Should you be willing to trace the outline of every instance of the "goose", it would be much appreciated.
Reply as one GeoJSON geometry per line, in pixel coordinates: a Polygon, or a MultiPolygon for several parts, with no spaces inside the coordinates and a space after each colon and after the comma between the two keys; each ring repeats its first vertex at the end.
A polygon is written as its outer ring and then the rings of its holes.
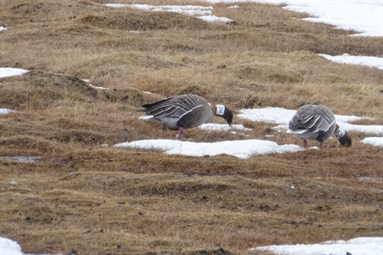
{"type": "Polygon", "coordinates": [[[140,112],[146,112],[146,116],[141,116],[140,119],[153,119],[159,122],[171,130],[178,130],[177,138],[182,139],[184,135],[184,129],[187,129],[197,127],[205,123],[211,122],[215,116],[219,116],[225,119],[231,128],[233,116],[233,112],[224,105],[218,104],[213,107],[210,104],[205,98],[194,94],[185,94],[167,98],[153,103],[141,105],[143,109],[137,110],[140,112]]]}
{"type": "Polygon", "coordinates": [[[322,149],[324,141],[328,139],[331,135],[335,135],[341,145],[345,147],[350,147],[352,144],[352,140],[350,136],[343,130],[340,127],[336,122],[334,114],[331,109],[325,106],[321,105],[316,105],[308,104],[300,107],[289,123],[289,128],[287,132],[293,134],[297,137],[303,139],[304,148],[307,148],[307,140],[317,140],[320,144],[320,149],[322,149]]]}

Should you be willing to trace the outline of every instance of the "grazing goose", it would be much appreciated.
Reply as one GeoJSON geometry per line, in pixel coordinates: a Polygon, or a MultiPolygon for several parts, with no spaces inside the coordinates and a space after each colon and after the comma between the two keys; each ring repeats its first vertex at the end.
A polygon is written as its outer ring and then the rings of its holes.
{"type": "Polygon", "coordinates": [[[217,105],[212,108],[207,100],[200,96],[192,94],[186,94],[164,99],[154,103],[142,105],[143,109],[139,110],[141,112],[146,112],[146,116],[141,116],[140,119],[153,119],[161,123],[172,130],[178,130],[177,138],[182,139],[184,133],[184,129],[193,128],[212,121],[215,116],[219,116],[225,119],[231,127],[233,116],[232,111],[223,105],[217,105]]]}
{"type": "Polygon", "coordinates": [[[319,105],[314,105],[308,104],[300,107],[289,123],[289,128],[288,133],[292,133],[299,138],[303,139],[304,148],[307,148],[307,140],[317,140],[320,144],[320,149],[322,149],[324,141],[328,139],[332,134],[334,134],[342,146],[349,147],[352,145],[352,139],[346,132],[342,130],[336,122],[335,117],[331,109],[325,106],[319,105]]]}

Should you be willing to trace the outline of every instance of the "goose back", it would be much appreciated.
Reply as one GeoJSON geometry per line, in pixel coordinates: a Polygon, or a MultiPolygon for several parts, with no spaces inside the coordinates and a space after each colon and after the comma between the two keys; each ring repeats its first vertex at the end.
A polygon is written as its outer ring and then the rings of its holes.
{"type": "Polygon", "coordinates": [[[300,107],[294,116],[289,123],[289,133],[293,133],[298,137],[307,140],[316,140],[322,143],[331,136],[334,132],[336,128],[336,124],[335,117],[331,109],[325,106],[319,105],[312,105],[311,104],[300,107]]]}
{"type": "Polygon", "coordinates": [[[182,95],[164,99],[154,103],[150,104],[146,104],[142,106],[147,115],[161,123],[171,129],[176,130],[180,128],[193,128],[205,123],[211,122],[214,118],[214,114],[210,105],[203,97],[197,95],[191,94],[185,94],[187,95],[182,95]]]}

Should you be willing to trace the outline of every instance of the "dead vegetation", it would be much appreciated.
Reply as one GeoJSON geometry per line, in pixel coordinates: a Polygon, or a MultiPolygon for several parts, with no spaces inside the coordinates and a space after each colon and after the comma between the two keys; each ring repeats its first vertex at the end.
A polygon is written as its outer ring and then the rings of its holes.
{"type": "MultiPolygon", "coordinates": [[[[256,4],[240,4],[240,9],[228,9],[226,4],[214,5],[214,15],[232,18],[233,24],[216,24],[180,14],[145,12],[128,8],[114,9],[103,6],[107,1],[2,0],[0,4],[0,25],[9,28],[0,33],[0,66],[20,67],[32,71],[25,75],[0,79],[0,107],[17,111],[0,117],[0,157],[0,182],[0,235],[17,240],[26,252],[36,253],[121,254],[167,254],[171,255],[224,254],[246,254],[248,248],[273,244],[308,243],[365,236],[376,236],[382,234],[382,149],[359,143],[366,134],[352,133],[355,142],[353,148],[341,149],[334,139],[328,141],[322,151],[310,150],[292,154],[260,156],[245,160],[224,156],[198,158],[166,155],[156,151],[125,150],[110,147],[119,142],[156,138],[174,138],[174,133],[153,122],[138,121],[137,109],[143,104],[176,94],[195,93],[205,97],[213,103],[224,103],[233,109],[275,106],[293,109],[306,102],[324,104],[334,109],[335,113],[374,117],[364,123],[382,125],[383,72],[377,69],[332,63],[320,57],[316,53],[367,55],[381,56],[382,38],[350,37],[351,31],[342,31],[325,24],[315,24],[299,20],[306,15],[284,11],[281,7],[256,4]],[[23,163],[12,160],[12,156],[39,156],[39,160],[33,163],[23,163]],[[92,85],[107,88],[102,90],[91,87],[84,79],[89,79],[92,85]]],[[[295,137],[274,131],[272,124],[251,122],[236,118],[233,120],[253,130],[241,136],[213,131],[191,130],[186,135],[197,141],[213,141],[256,138],[261,139],[269,133],[277,143],[301,143],[295,137]]],[[[125,1],[119,3],[175,4],[171,1],[125,1]]]]}

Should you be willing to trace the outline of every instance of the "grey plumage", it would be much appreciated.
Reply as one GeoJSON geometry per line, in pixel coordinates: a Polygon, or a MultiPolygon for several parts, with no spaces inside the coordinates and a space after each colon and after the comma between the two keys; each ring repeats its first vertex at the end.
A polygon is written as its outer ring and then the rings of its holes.
{"type": "Polygon", "coordinates": [[[224,117],[230,126],[231,124],[233,116],[232,111],[222,105],[218,105],[212,108],[207,100],[200,96],[192,94],[185,94],[161,100],[157,102],[143,105],[143,109],[138,111],[146,112],[145,116],[140,117],[140,119],[153,119],[173,130],[179,130],[178,134],[179,138],[183,136],[183,129],[193,128],[212,121],[215,115],[216,116],[224,117]]]}
{"type": "Polygon", "coordinates": [[[325,106],[321,105],[315,105],[309,104],[303,106],[299,108],[289,123],[289,128],[288,133],[292,133],[296,136],[302,139],[304,143],[304,147],[307,148],[307,140],[315,140],[319,142],[322,149],[324,141],[328,139],[332,135],[336,132],[337,139],[338,139],[342,146],[351,146],[351,138],[347,133],[340,129],[339,125],[337,125],[334,114],[331,109],[325,106]]]}

